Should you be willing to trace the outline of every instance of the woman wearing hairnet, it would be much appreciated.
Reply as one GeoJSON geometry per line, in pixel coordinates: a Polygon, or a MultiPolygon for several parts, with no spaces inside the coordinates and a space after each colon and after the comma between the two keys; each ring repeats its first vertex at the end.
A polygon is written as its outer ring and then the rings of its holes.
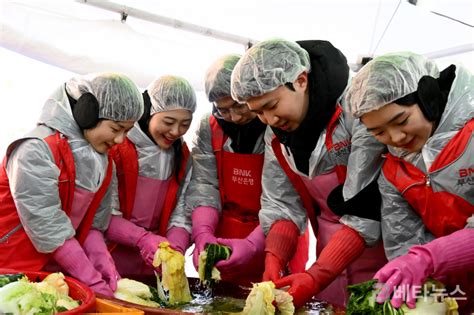
{"type": "MultiPolygon", "coordinates": [[[[468,294],[467,298],[472,300],[474,277],[466,277],[466,271],[474,271],[474,185],[473,161],[474,145],[473,137],[474,121],[474,76],[463,67],[452,65],[440,72],[434,62],[414,53],[394,53],[378,57],[371,61],[356,75],[348,92],[347,99],[353,114],[360,119],[377,140],[390,148],[379,179],[383,202],[382,219],[382,231],[386,253],[391,261],[375,275],[379,282],[388,284],[377,299],[380,303],[387,299],[396,285],[401,289],[421,287],[429,275],[437,278],[449,275],[447,284],[462,284],[461,289],[468,294]],[[471,287],[465,285],[468,278],[471,287]]],[[[409,307],[415,307],[416,293],[410,289],[407,295],[395,294],[391,302],[393,306],[399,307],[405,299],[409,307]]]]}
{"type": "Polygon", "coordinates": [[[191,228],[191,214],[184,202],[184,196],[190,177],[192,165],[188,148],[181,138],[189,129],[196,106],[196,97],[193,88],[184,78],[167,75],[154,80],[143,94],[145,106],[145,114],[128,134],[126,140],[111,151],[116,164],[119,183],[118,195],[115,195],[113,208],[115,209],[106,235],[107,239],[117,245],[111,252],[120,275],[135,279],[141,275],[153,274],[153,259],[160,243],[165,241],[169,242],[170,246],[184,255],[189,243],[191,228]]]}
{"type": "Polygon", "coordinates": [[[25,137],[14,142],[8,148],[0,173],[0,266],[24,270],[60,270],[82,281],[95,291],[108,295],[113,295],[118,275],[104,241],[103,234],[110,220],[110,186],[113,164],[107,154],[112,146],[123,141],[128,131],[143,113],[143,102],[139,91],[133,82],[122,74],[100,73],[71,79],[57,89],[44,105],[37,127],[25,137]]]}
{"type": "Polygon", "coordinates": [[[216,266],[220,271],[224,280],[240,284],[248,284],[261,281],[264,265],[264,235],[258,223],[258,213],[260,209],[261,177],[263,163],[264,143],[263,136],[266,127],[246,105],[235,102],[230,95],[230,80],[232,71],[240,56],[236,55],[226,55],[215,61],[209,68],[205,77],[205,90],[209,101],[213,103],[212,114],[204,115],[197,130],[192,153],[194,166],[187,202],[193,209],[192,219],[193,223],[193,238],[196,247],[193,256],[194,266],[198,269],[198,258],[207,243],[218,243],[232,247],[232,256],[227,260],[219,262],[216,266]]]}
{"type": "Polygon", "coordinates": [[[338,305],[345,305],[347,298],[346,285],[370,279],[386,261],[380,238],[380,197],[376,182],[384,146],[373,140],[359,121],[351,118],[343,98],[350,74],[346,59],[341,52],[326,41],[304,41],[296,43],[280,39],[272,39],[257,44],[248,50],[236,66],[232,75],[232,97],[241,102],[246,102],[251,110],[257,114],[261,120],[270,126],[266,134],[266,148],[262,182],[262,208],[259,214],[260,223],[267,236],[264,280],[272,280],[278,288],[290,285],[288,292],[292,295],[295,306],[300,307],[313,296],[338,305]],[[280,279],[280,273],[293,255],[297,237],[305,230],[308,216],[317,238],[317,261],[305,272],[291,275],[280,279]]]}

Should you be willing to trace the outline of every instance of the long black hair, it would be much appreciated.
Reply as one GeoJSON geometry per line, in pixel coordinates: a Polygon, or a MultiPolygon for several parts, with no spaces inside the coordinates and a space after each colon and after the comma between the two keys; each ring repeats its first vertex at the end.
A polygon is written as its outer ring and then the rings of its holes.
{"type": "MultiPolygon", "coordinates": [[[[142,116],[138,122],[141,130],[148,136],[151,141],[157,145],[155,141],[149,131],[149,123],[151,119],[150,111],[152,106],[150,97],[146,89],[143,94],[144,106],[144,112],[142,116]]],[[[182,147],[183,143],[181,138],[177,139],[172,145],[174,153],[173,170],[174,175],[177,182],[179,182],[179,173],[181,169],[181,164],[183,160],[184,156],[182,151],[182,147]]]]}

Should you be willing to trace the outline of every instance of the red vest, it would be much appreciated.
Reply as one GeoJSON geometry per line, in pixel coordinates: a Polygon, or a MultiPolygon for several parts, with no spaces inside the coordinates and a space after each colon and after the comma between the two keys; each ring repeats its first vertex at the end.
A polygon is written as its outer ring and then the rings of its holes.
{"type": "MultiPolygon", "coordinates": [[[[50,258],[48,254],[38,252],[29,238],[21,224],[13,198],[10,191],[9,182],[6,172],[7,157],[5,157],[0,170],[0,237],[0,267],[24,270],[41,270],[50,258]]],[[[61,133],[57,133],[44,138],[52,153],[56,164],[60,171],[58,182],[58,189],[63,211],[69,216],[71,211],[75,188],[75,170],[74,159],[66,137],[61,137],[61,133]]],[[[95,195],[82,221],[76,231],[76,238],[82,244],[85,240],[92,225],[96,211],[102,199],[111,180],[112,168],[110,157],[108,165],[106,176],[102,185],[95,195]]]]}
{"type": "MultiPolygon", "coordinates": [[[[135,145],[127,138],[124,142],[115,146],[111,149],[110,153],[116,165],[116,171],[118,180],[119,198],[121,210],[124,218],[129,220],[132,214],[135,198],[138,175],[138,157],[135,145]]],[[[186,172],[189,155],[189,150],[185,142],[182,147],[183,158],[178,176],[178,181],[173,173],[167,192],[164,207],[160,218],[160,222],[158,230],[158,234],[163,236],[166,235],[168,223],[172,213],[177,203],[180,184],[186,176],[186,172]]]]}
{"type": "Polygon", "coordinates": [[[447,235],[465,227],[467,218],[474,214],[474,206],[468,201],[459,196],[447,191],[433,191],[429,181],[429,174],[441,171],[455,161],[463,154],[471,154],[464,152],[471,138],[474,127],[474,119],[471,119],[447,144],[435,159],[429,170],[427,175],[409,162],[389,154],[382,168],[384,175],[391,184],[395,186],[400,193],[408,202],[413,209],[422,219],[425,225],[434,236],[439,237],[447,235]]]}
{"type": "Polygon", "coordinates": [[[258,216],[260,209],[260,198],[262,191],[261,180],[264,158],[264,154],[243,154],[224,151],[223,146],[229,137],[224,133],[214,116],[210,116],[210,124],[212,136],[212,146],[216,158],[217,170],[222,207],[222,214],[216,232],[216,236],[226,238],[245,238],[259,225],[258,216]]]}

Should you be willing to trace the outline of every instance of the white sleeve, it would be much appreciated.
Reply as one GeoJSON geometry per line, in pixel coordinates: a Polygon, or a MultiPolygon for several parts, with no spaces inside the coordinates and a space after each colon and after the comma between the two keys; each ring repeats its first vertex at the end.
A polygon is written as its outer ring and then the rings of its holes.
{"type": "Polygon", "coordinates": [[[42,139],[28,139],[18,145],[9,157],[6,169],[11,191],[21,222],[26,232],[36,249],[43,253],[52,253],[68,239],[74,236],[75,231],[69,218],[62,209],[58,186],[59,170],[48,146],[42,139]]]}
{"type": "Polygon", "coordinates": [[[273,223],[279,220],[292,220],[298,227],[301,234],[306,230],[307,222],[307,215],[306,210],[303,206],[300,196],[296,190],[285,172],[280,165],[275,155],[271,146],[271,140],[274,133],[268,127],[265,136],[265,153],[262,177],[262,185],[261,208],[259,215],[260,224],[265,234],[267,234],[273,223]]]}

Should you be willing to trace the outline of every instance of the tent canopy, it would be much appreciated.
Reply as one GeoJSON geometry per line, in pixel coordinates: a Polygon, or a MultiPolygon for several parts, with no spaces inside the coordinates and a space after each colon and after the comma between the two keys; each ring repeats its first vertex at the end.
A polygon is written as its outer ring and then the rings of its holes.
{"type": "Polygon", "coordinates": [[[356,68],[362,56],[378,55],[391,51],[408,50],[428,55],[437,52],[468,63],[474,61],[474,13],[472,1],[462,0],[427,1],[432,7],[422,6],[419,0],[416,6],[404,0],[367,0],[363,1],[335,0],[297,0],[293,1],[271,0],[251,0],[229,1],[202,0],[198,1],[184,0],[165,1],[123,0],[102,1],[94,0],[10,0],[1,0],[0,17],[0,46],[37,60],[77,73],[84,73],[100,71],[119,71],[128,74],[143,88],[155,78],[164,74],[180,75],[190,80],[197,90],[203,90],[203,76],[208,66],[219,56],[229,53],[243,53],[248,43],[272,37],[280,37],[292,40],[309,39],[328,39],[347,56],[349,62],[356,68]],[[172,26],[161,25],[135,16],[133,12],[142,12],[150,18],[158,17],[169,22],[172,26]],[[122,6],[124,14],[106,10],[95,6],[96,3],[122,6]],[[222,39],[222,34],[242,39],[241,43],[234,42],[222,39]],[[190,26],[204,31],[206,35],[185,31],[190,26]],[[435,14],[430,10],[446,15],[435,14]]]}

